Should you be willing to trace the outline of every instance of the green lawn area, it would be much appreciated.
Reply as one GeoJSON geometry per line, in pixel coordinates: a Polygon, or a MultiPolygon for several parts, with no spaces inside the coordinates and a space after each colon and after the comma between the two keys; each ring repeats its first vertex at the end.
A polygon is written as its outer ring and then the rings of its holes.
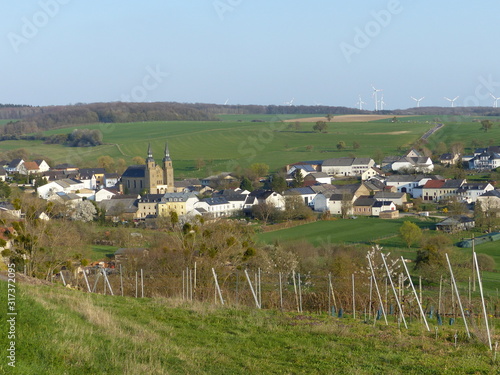
{"type": "MultiPolygon", "coordinates": [[[[480,130],[481,126],[480,122],[459,122],[455,123],[451,122],[448,123],[431,137],[429,140],[428,148],[433,149],[438,143],[443,142],[448,146],[455,142],[463,142],[466,148],[465,153],[468,154],[472,154],[473,148],[472,141],[476,141],[483,146],[487,146],[492,139],[495,145],[498,145],[500,141],[500,126],[498,122],[495,122],[491,129],[487,132],[480,130]]],[[[487,118],[494,122],[499,120],[495,118],[487,118]]]]}
{"type": "Polygon", "coordinates": [[[114,246],[96,245],[92,245],[91,250],[91,261],[95,261],[104,259],[109,258],[111,258],[118,249],[118,247],[114,246]]]}
{"type": "Polygon", "coordinates": [[[325,243],[365,244],[378,243],[392,247],[400,247],[404,245],[398,237],[392,238],[398,235],[399,228],[405,220],[415,222],[420,228],[425,229],[433,226],[434,221],[432,219],[408,218],[403,218],[392,220],[382,220],[378,218],[366,217],[359,217],[356,219],[342,219],[327,221],[319,221],[302,225],[297,227],[271,232],[259,234],[258,237],[262,242],[268,243],[272,243],[278,240],[282,242],[306,240],[316,246],[325,243]],[[387,241],[381,240],[390,236],[387,241]]]}
{"type": "Polygon", "coordinates": [[[318,117],[325,116],[325,114],[312,115],[310,114],[277,114],[273,115],[269,114],[256,114],[234,115],[217,115],[221,120],[231,122],[250,122],[254,120],[269,122],[288,120],[296,119],[299,121],[304,118],[318,117]]]}
{"type": "MultiPolygon", "coordinates": [[[[338,319],[322,314],[302,314],[247,308],[218,307],[211,304],[188,303],[173,299],[159,299],[101,296],[55,286],[30,286],[17,283],[16,309],[19,313],[16,324],[16,369],[7,367],[6,354],[0,363],[0,373],[29,375],[58,374],[288,374],[354,374],[359,375],[388,374],[495,374],[500,370],[485,345],[474,338],[470,342],[460,328],[457,347],[453,344],[457,326],[444,325],[428,333],[416,318],[409,325],[409,330],[399,328],[392,317],[389,325],[363,323],[362,317],[338,319]]],[[[1,348],[8,349],[7,333],[0,338],[1,348]]],[[[7,283],[0,280],[0,294],[7,295],[7,283]]],[[[1,319],[0,326],[2,332],[8,332],[7,319],[1,319]]]]}
{"type": "MultiPolygon", "coordinates": [[[[317,160],[350,155],[373,157],[378,151],[388,154],[396,154],[419,138],[432,125],[426,124],[358,123],[330,123],[328,133],[320,134],[312,131],[313,123],[303,123],[299,131],[287,129],[289,123],[273,122],[258,123],[221,121],[222,122],[154,122],[115,124],[98,124],[85,126],[82,128],[99,129],[103,132],[105,145],[89,148],[71,148],[58,145],[46,145],[38,141],[11,141],[1,142],[0,146],[4,150],[23,148],[38,156],[45,156],[57,163],[70,163],[80,165],[95,165],[98,156],[108,155],[114,158],[124,158],[130,165],[134,156],[146,157],[147,143],[151,143],[155,158],[161,160],[165,142],[168,140],[177,178],[196,176],[200,177],[222,171],[232,170],[239,165],[244,168],[254,163],[267,163],[273,171],[290,163],[308,160],[317,160]],[[198,159],[202,159],[207,163],[203,169],[197,170],[195,166],[198,159]],[[340,141],[344,141],[348,148],[339,151],[335,145],[340,141]],[[352,148],[354,140],[361,146],[357,151],[352,148]],[[307,145],[313,146],[311,151],[306,150],[307,145]]],[[[51,130],[45,134],[70,133],[74,128],[51,130]]]]}

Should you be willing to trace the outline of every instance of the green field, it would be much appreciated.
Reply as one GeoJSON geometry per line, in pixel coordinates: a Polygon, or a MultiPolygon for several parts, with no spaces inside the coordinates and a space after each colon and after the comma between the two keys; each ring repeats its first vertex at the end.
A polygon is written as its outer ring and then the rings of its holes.
{"type": "Polygon", "coordinates": [[[107,258],[111,258],[115,255],[114,254],[118,248],[114,246],[97,245],[93,245],[91,248],[91,253],[90,251],[91,256],[90,260],[93,261],[102,260],[107,258]]]}
{"type": "MultiPolygon", "coordinates": [[[[362,323],[362,316],[357,319],[329,317],[325,314],[302,314],[245,308],[217,307],[209,304],[187,303],[178,300],[101,296],[54,286],[29,286],[18,282],[16,296],[16,368],[7,367],[7,318],[0,321],[1,337],[0,341],[4,354],[0,363],[0,373],[30,375],[61,374],[258,374],[454,374],[498,374],[499,368],[485,344],[474,338],[469,341],[460,328],[456,347],[453,339],[458,326],[443,325],[428,333],[417,319],[409,323],[409,330],[399,329],[392,316],[388,327],[379,322],[375,325],[362,323]]],[[[0,280],[0,294],[7,295],[6,282],[0,280]]]]}
{"type": "Polygon", "coordinates": [[[448,146],[455,142],[462,142],[466,148],[466,153],[473,153],[472,142],[474,139],[483,147],[488,145],[491,139],[494,143],[494,146],[500,144],[500,126],[498,123],[494,123],[493,127],[487,133],[481,130],[481,124],[477,122],[465,122],[461,123],[447,123],[445,127],[436,132],[429,140],[428,147],[432,149],[439,143],[443,142],[448,146]]]}
{"type": "Polygon", "coordinates": [[[391,242],[386,242],[394,247],[403,245],[398,238],[394,239],[393,237],[398,235],[399,228],[404,221],[413,221],[423,229],[434,227],[434,220],[430,219],[424,220],[417,218],[404,218],[392,220],[382,220],[378,218],[368,217],[359,217],[356,219],[342,219],[327,221],[319,221],[302,225],[298,227],[260,234],[259,239],[264,242],[268,243],[272,243],[278,240],[282,242],[306,240],[316,246],[324,243],[369,244],[380,241],[389,237],[391,242]]]}
{"type": "MultiPolygon", "coordinates": [[[[108,155],[114,158],[123,158],[130,164],[134,156],[145,157],[148,143],[152,145],[155,158],[160,161],[163,154],[164,143],[168,140],[177,178],[188,176],[203,176],[209,173],[232,170],[237,166],[247,167],[253,163],[265,163],[275,170],[287,164],[300,161],[324,159],[354,154],[358,156],[373,156],[378,150],[388,154],[398,153],[401,147],[405,149],[427,131],[431,125],[427,124],[357,123],[331,123],[327,134],[313,133],[311,123],[303,123],[299,131],[287,130],[288,123],[275,122],[267,123],[237,122],[147,122],[143,123],[111,124],[100,124],[85,126],[90,129],[100,129],[104,136],[105,145],[91,148],[71,148],[58,145],[46,145],[39,141],[8,141],[0,143],[0,151],[23,148],[35,155],[48,157],[56,163],[71,163],[79,165],[94,165],[99,156],[108,155]],[[197,159],[203,159],[206,163],[206,167],[199,171],[195,167],[197,159]],[[335,146],[339,141],[344,141],[348,147],[340,152],[335,146]],[[360,148],[355,151],[352,147],[354,140],[360,144],[360,148]],[[314,146],[310,152],[305,148],[309,145],[314,146]]],[[[46,134],[70,133],[74,128],[52,130],[46,134]]]]}
{"type": "Polygon", "coordinates": [[[324,114],[315,115],[307,114],[273,114],[275,115],[267,114],[249,114],[241,115],[235,114],[237,115],[217,115],[222,120],[228,122],[251,122],[254,120],[267,122],[271,122],[289,120],[296,119],[299,121],[304,118],[318,117],[325,116],[324,114]]]}

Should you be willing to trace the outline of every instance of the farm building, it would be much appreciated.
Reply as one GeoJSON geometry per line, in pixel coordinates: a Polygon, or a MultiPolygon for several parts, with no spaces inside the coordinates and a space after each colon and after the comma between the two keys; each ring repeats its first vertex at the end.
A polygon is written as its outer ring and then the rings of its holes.
{"type": "Polygon", "coordinates": [[[440,222],[436,224],[436,230],[437,230],[449,233],[454,233],[460,231],[468,230],[469,229],[474,228],[475,224],[475,220],[466,216],[459,216],[457,217],[451,217],[447,218],[440,222]]]}

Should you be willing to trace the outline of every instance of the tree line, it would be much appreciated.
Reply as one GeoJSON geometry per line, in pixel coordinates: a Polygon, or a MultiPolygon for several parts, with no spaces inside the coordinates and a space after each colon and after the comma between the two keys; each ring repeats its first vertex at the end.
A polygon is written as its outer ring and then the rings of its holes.
{"type": "Polygon", "coordinates": [[[65,106],[31,107],[20,116],[4,117],[5,113],[13,116],[12,108],[0,108],[0,118],[23,118],[18,121],[12,121],[3,126],[0,130],[0,135],[22,135],[55,129],[72,125],[82,125],[96,123],[120,123],[150,121],[210,121],[217,120],[214,116],[195,108],[193,105],[177,103],[101,103],[65,106]]]}

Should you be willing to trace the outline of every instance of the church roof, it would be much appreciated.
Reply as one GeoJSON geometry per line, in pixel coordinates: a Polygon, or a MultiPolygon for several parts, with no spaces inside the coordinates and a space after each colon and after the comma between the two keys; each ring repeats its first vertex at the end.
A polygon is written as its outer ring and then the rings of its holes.
{"type": "Polygon", "coordinates": [[[123,173],[122,177],[135,178],[144,178],[145,176],[146,165],[133,165],[133,166],[129,166],[125,172],[123,173]]]}

